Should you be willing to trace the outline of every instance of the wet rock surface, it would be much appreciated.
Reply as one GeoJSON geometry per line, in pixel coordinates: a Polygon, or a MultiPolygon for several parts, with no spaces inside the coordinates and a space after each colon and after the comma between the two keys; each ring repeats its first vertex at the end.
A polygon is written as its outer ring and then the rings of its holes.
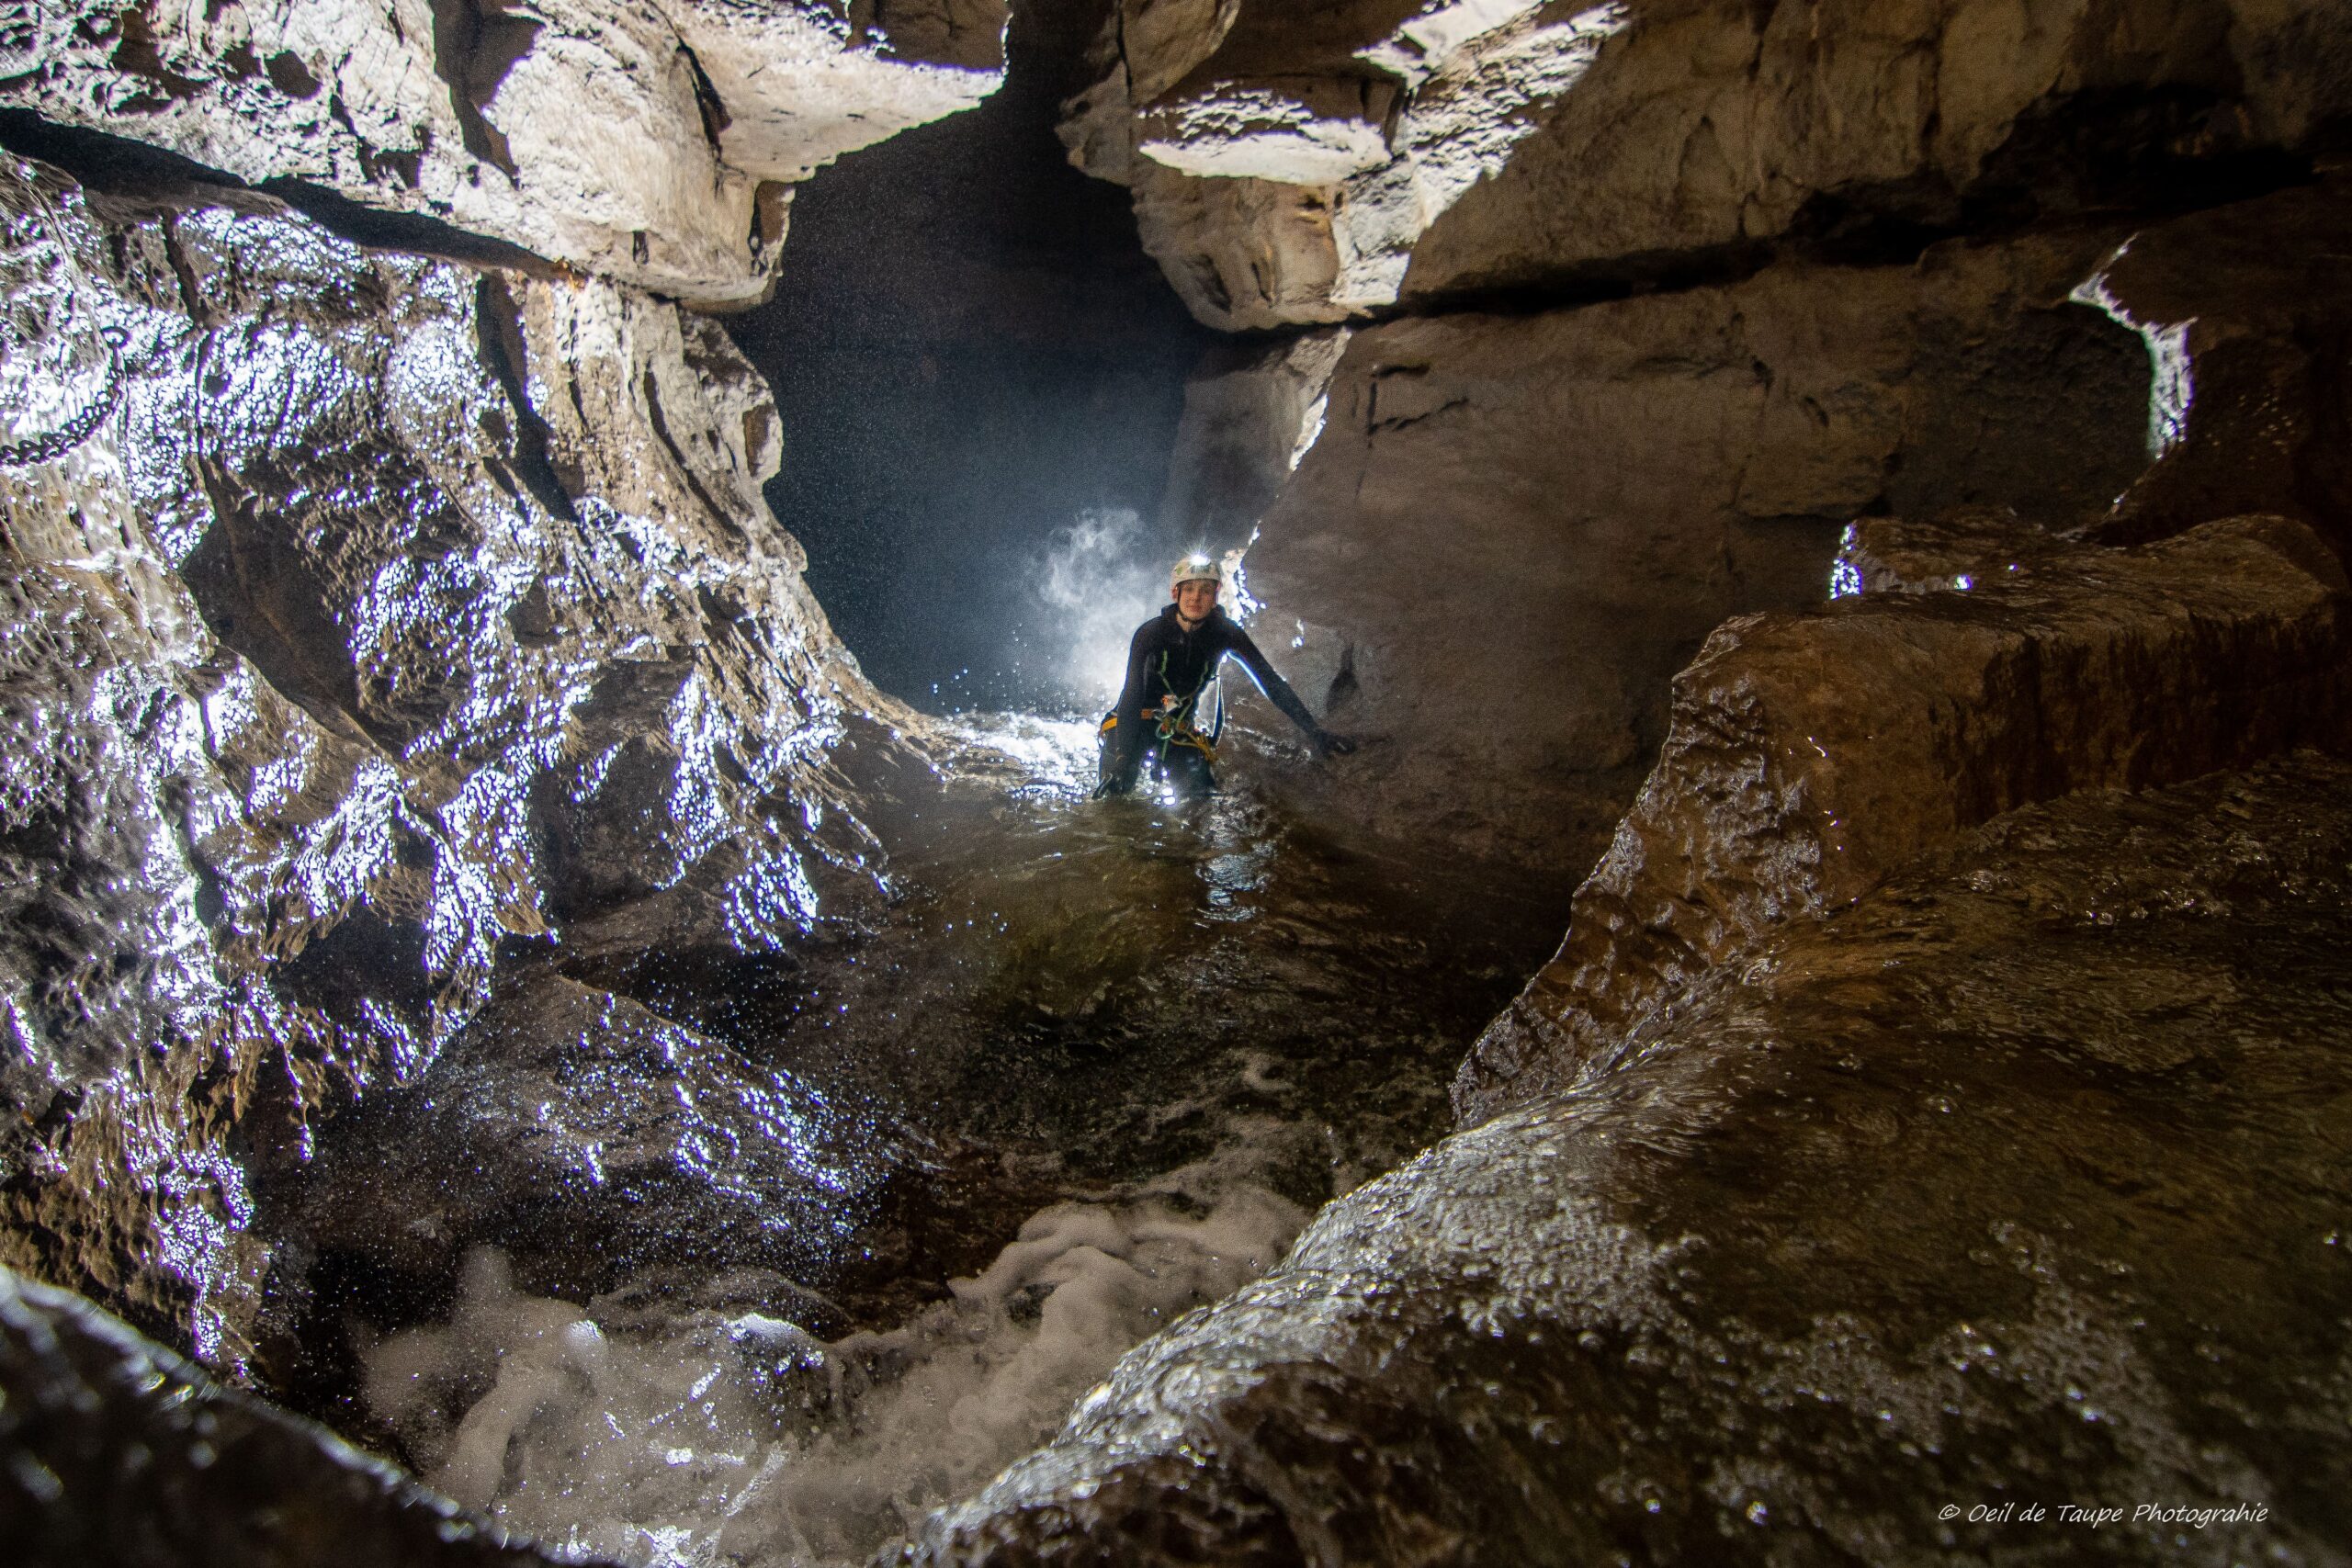
{"type": "Polygon", "coordinates": [[[269,1168],[262,1178],[281,1225],[314,1248],[434,1280],[462,1248],[497,1246],[526,1285],[547,1293],[602,1294],[656,1267],[682,1276],[766,1268],[819,1291],[836,1284],[859,1232],[875,1218],[884,1181],[924,1161],[922,1141],[779,1071],[762,1069],[729,1048],[624,999],[546,973],[519,976],[440,1051],[429,1070],[345,1113],[312,1158],[269,1168]]]}
{"type": "Polygon", "coordinates": [[[456,1508],[316,1427],[216,1383],[205,1372],[74,1296],[0,1270],[0,1522],[7,1529],[12,1560],[31,1568],[95,1568],[113,1564],[309,1564],[330,1560],[367,1568],[379,1564],[536,1564],[556,1561],[456,1508]]]}
{"type": "Polygon", "coordinates": [[[2347,837],[2346,766],[2310,755],[2137,796],[2096,791],[2011,814],[1823,921],[1782,928],[1746,968],[1718,971],[1617,1073],[1464,1133],[1327,1210],[1276,1271],[1130,1356],[1052,1445],[928,1527],[907,1560],[940,1562],[1806,1561],[1931,1562],[1962,1551],[2009,1561],[2342,1562],[2346,1410],[2337,1313],[2352,1194],[2342,1176],[2347,837]],[[1971,1508],[2043,1505],[2041,1523],[1971,1521],[1971,1508]],[[2123,1506],[2098,1529],[2060,1506],[2123,1506]]]}
{"type": "Polygon", "coordinates": [[[54,463],[0,475],[7,590],[17,617],[7,655],[8,1016],[7,1261],[93,1289],[223,1365],[242,1360],[271,1264],[244,1164],[246,1139],[308,1153],[324,1111],[368,1086],[414,1077],[483,1000],[510,943],[765,946],[878,900],[876,860],[835,767],[854,726],[881,756],[896,710],[865,686],[798,579],[797,549],[757,502],[776,438],[763,390],[719,334],[669,305],[612,285],[481,276],[445,263],[367,254],[266,203],[189,211],[89,197],[53,172],[22,164],[6,175],[13,328],[30,348],[8,363],[19,435],[47,428],[115,377],[119,404],[86,443],[54,463]]]}
{"type": "MultiPolygon", "coordinates": [[[[856,1561],[912,1530],[917,1561],[1252,1561],[2344,1559],[2342,1291],[2344,768],[2284,748],[2344,739],[2343,193],[2331,162],[2352,96],[2342,24],[2322,6],[1192,5],[1040,7],[1040,59],[1105,24],[1066,130],[1082,166],[1132,186],[1144,237],[1196,318],[1221,327],[1340,330],[1244,341],[1196,380],[1163,513],[1250,551],[1259,639],[1362,753],[1315,774],[1243,699],[1216,801],[1084,803],[1089,728],[1006,717],[942,731],[876,694],[834,639],[760,490],[797,436],[706,308],[763,295],[795,181],[820,161],[991,89],[1001,10],[944,6],[37,14],[0,38],[19,62],[0,137],[45,136],[91,183],[15,164],[2,176],[0,877],[0,1262],[83,1286],[225,1372],[272,1386],[508,1526],[645,1562],[856,1561]],[[2261,1513],[1996,1532],[1970,1506],[2089,1498],[2261,1513]],[[1381,1178],[1447,1130],[1459,1053],[1553,945],[1573,882],[1607,848],[1558,958],[1480,1042],[1457,1109],[1491,1120],[1381,1178]],[[1063,1438],[953,1506],[1078,1401],[1063,1438]]],[[[103,1331],[63,1382],[28,1327],[14,1367],[100,1427],[82,1455],[187,1454],[187,1408],[287,1429],[103,1331]]],[[[153,1513],[201,1539],[245,1495],[170,1461],[153,1513]]],[[[45,1530],[92,1527],[53,1467],[14,1471],[45,1530]]],[[[1041,334],[1074,328],[1034,276],[996,301],[1041,334]]],[[[899,338],[990,310],[917,298],[899,338]]],[[[308,1493],[244,1526],[309,1530],[308,1493]]]]}
{"type": "Polygon", "coordinates": [[[2095,536],[2110,543],[2145,542],[2222,513],[2265,512],[2298,518],[2319,529],[2343,555],[2352,549],[2352,281],[2345,257],[2352,254],[2352,188],[2340,171],[2318,185],[2143,228],[2101,268],[2085,293],[2146,340],[2159,387],[2151,407],[2151,443],[2160,458],[2099,525],[2095,536]]]}
{"type": "Polygon", "coordinates": [[[459,1500],[542,1538],[619,1556],[761,1563],[859,1561],[1043,1438],[1127,1347],[1270,1267],[1313,1208],[1399,1161],[1442,1131],[1457,1043],[1502,1000],[1557,912],[1521,899],[1509,874],[1419,863],[1292,813],[1258,759],[1228,750],[1233,789],[1208,804],[1086,801],[1091,726],[1001,718],[967,727],[946,782],[867,798],[904,896],[869,937],[720,964],[658,953],[585,965],[598,987],[542,976],[497,998],[417,1082],[363,1102],[300,1175],[317,1207],[284,1222],[317,1247],[315,1318],[346,1325],[322,1360],[368,1368],[360,1387],[322,1374],[312,1395],[459,1500]]]}
{"type": "Polygon", "coordinates": [[[1747,949],[1779,923],[1816,919],[1858,897],[1899,864],[2007,810],[2076,789],[2152,786],[2304,745],[2342,747],[2352,661],[2345,638],[2345,577],[2331,551],[2310,529],[2281,518],[2212,523],[2139,553],[2075,552],[2032,573],[1990,575],[1982,590],[1854,598],[1810,615],[1729,621],[1675,682],[1675,721],[1657,768],[1593,875],[1577,892],[1564,948],[1473,1049],[1455,1090],[1464,1119],[1478,1120],[1605,1068],[1679,1005],[1690,984],[1744,962],[1747,949]]]}

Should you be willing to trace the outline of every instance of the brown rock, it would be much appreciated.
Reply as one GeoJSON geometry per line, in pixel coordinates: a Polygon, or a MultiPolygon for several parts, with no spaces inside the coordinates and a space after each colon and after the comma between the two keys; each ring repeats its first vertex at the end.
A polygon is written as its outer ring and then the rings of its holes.
{"type": "Polygon", "coordinates": [[[1867,516],[1849,525],[1831,572],[1832,597],[1868,593],[1962,592],[2010,581],[2079,554],[2075,543],[2041,533],[2006,510],[1965,507],[1949,516],[1926,523],[1899,517],[1867,516]]]}
{"type": "Polygon", "coordinates": [[[2118,249],[2082,292],[2147,342],[2156,383],[2149,441],[2157,461],[2092,534],[2102,542],[2124,544],[2165,536],[2212,516],[2259,511],[2297,517],[2322,530],[2341,554],[2352,553],[2352,182],[2340,175],[2320,185],[2147,226],[2118,249]]]}
{"type": "Polygon", "coordinates": [[[1726,623],[1675,683],[1674,720],[1658,763],[1600,864],[1577,895],[1564,947],[1477,1043],[1455,1084],[1456,1111],[1473,1123],[1610,1069],[1642,1040],[1668,1033],[1690,988],[1710,976],[1737,971],[1777,927],[1820,919],[1861,896],[1906,862],[1936,852],[1972,827],[2026,805],[2078,790],[2147,788],[2245,763],[2296,745],[2344,743],[2352,681],[2342,568],[2309,528],[2280,518],[2216,522],[2136,554],[2086,552],[2058,567],[1969,592],[1862,596],[1806,615],[1754,616],[1726,623]]]}
{"type": "Polygon", "coordinates": [[[345,1445],[324,1429],[215,1383],[199,1370],[80,1299],[0,1269],[0,1517],[8,1530],[10,1560],[28,1568],[191,1568],[233,1562],[256,1568],[306,1568],[323,1562],[369,1568],[576,1562],[576,1554],[554,1559],[345,1445]]]}
{"type": "Polygon", "coordinates": [[[1743,967],[1716,969],[1638,1060],[1461,1134],[1327,1207],[1275,1271],[1131,1352],[1052,1443],[923,1527],[901,1561],[932,1564],[1471,1563],[1864,1562],[1921,1567],[1967,1556],[2027,1562],[2344,1562],[2352,1517],[2340,1485],[2352,1421],[2339,1365],[2352,1066],[2339,1045],[2352,1021],[2352,767],[2311,755],[2143,795],[2092,792],[2011,814],[1823,921],[1781,925],[1743,967]],[[2059,1512],[2068,1499],[2116,1499],[2127,1513],[2099,1520],[2059,1512]]]}

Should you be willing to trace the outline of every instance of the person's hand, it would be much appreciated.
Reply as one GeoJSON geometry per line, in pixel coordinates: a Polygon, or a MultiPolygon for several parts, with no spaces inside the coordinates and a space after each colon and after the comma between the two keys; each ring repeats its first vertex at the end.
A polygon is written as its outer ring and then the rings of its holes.
{"type": "Polygon", "coordinates": [[[1318,729],[1313,737],[1313,746],[1318,757],[1352,754],[1358,748],[1358,742],[1353,737],[1318,729]]]}

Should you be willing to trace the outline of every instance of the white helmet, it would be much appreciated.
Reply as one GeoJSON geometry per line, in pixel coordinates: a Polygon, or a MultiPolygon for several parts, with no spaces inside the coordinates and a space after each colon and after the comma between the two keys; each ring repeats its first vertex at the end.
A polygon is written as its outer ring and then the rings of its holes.
{"type": "Polygon", "coordinates": [[[1222,585],[1224,579],[1223,568],[1217,559],[1204,553],[1193,553],[1179,559],[1171,570],[1170,586],[1171,593],[1188,581],[1205,581],[1222,585]]]}

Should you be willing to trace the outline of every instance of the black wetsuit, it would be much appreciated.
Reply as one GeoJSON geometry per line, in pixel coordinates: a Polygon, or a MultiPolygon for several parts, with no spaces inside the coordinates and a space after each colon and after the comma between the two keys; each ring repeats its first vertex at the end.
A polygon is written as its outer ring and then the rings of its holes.
{"type": "Polygon", "coordinates": [[[1315,717],[1239,626],[1219,607],[1188,632],[1171,603],[1134,634],[1122,694],[1102,734],[1102,775],[1104,789],[1116,793],[1131,788],[1148,751],[1159,752],[1158,768],[1163,774],[1180,771],[1204,789],[1210,784],[1207,754],[1196,746],[1163,745],[1158,719],[1144,716],[1172,695],[1179,701],[1185,728],[1193,728],[1194,705],[1225,656],[1231,653],[1270,700],[1312,738],[1320,732],[1315,717]]]}

